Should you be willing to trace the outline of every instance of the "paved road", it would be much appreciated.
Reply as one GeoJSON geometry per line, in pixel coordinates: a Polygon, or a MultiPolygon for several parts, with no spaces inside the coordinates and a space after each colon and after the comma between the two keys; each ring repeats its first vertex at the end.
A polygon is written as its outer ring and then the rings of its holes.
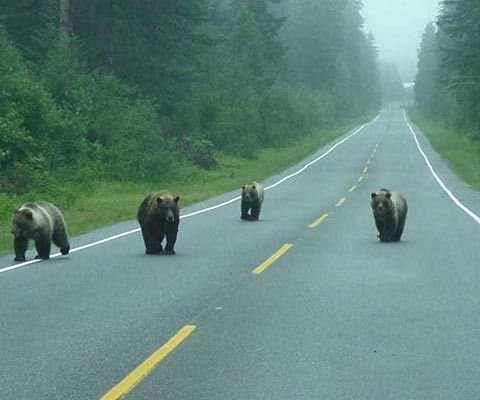
{"type": "MultiPolygon", "coordinates": [[[[264,182],[267,187],[287,176],[292,177],[267,191],[260,222],[241,222],[239,201],[182,220],[175,257],[145,256],[138,232],[81,251],[0,274],[0,399],[113,399],[122,394],[125,399],[366,399],[435,399],[480,399],[480,278],[479,223],[453,202],[432,174],[418,148],[400,107],[388,106],[374,122],[347,135],[291,169],[264,182]],[[403,192],[410,205],[402,243],[379,243],[369,205],[371,192],[385,186],[403,192]],[[292,245],[259,275],[251,272],[285,244],[292,245]],[[187,336],[172,344],[186,325],[187,336]],[[150,364],[142,363],[152,354],[159,357],[150,364]],[[310,165],[299,174],[291,176],[306,165],[310,165]]],[[[465,207],[480,216],[480,195],[459,181],[416,128],[418,142],[440,179],[465,207]]],[[[73,248],[138,227],[135,220],[73,238],[73,248]]],[[[181,210],[183,215],[226,201],[238,195],[236,191],[181,210]]],[[[0,258],[0,269],[12,265],[13,256],[0,258]]]]}

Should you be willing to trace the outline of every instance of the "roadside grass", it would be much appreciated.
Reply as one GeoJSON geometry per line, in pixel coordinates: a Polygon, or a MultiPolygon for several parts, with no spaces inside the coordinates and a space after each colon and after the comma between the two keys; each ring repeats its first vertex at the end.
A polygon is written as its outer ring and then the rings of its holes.
{"type": "MultiPolygon", "coordinates": [[[[58,205],[62,210],[66,219],[70,235],[73,236],[122,221],[135,219],[138,207],[145,196],[150,192],[166,189],[179,195],[181,207],[210,198],[218,194],[237,189],[247,182],[253,180],[261,181],[279,172],[312,154],[314,151],[357,126],[360,121],[356,121],[333,130],[327,131],[320,130],[309,136],[303,138],[296,143],[280,148],[265,148],[254,160],[217,153],[218,167],[210,171],[195,168],[188,166],[178,172],[179,178],[173,182],[158,181],[157,183],[146,183],[99,181],[87,189],[66,187],[65,191],[71,190],[71,204],[67,206],[58,205]]],[[[13,252],[10,228],[13,209],[26,201],[33,199],[39,199],[55,202],[46,195],[38,197],[32,194],[20,197],[13,197],[0,194],[0,224],[3,228],[0,232],[0,252],[13,252]]]]}
{"type": "Polygon", "coordinates": [[[478,171],[480,171],[480,141],[472,139],[466,132],[457,132],[452,128],[441,122],[430,119],[422,115],[417,110],[408,110],[412,120],[422,131],[427,137],[434,148],[448,163],[459,177],[476,190],[480,190],[480,175],[478,171]]]}

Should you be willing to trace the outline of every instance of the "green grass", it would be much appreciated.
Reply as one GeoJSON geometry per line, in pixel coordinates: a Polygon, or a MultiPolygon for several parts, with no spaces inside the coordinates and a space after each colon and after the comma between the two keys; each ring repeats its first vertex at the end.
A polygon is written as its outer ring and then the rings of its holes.
{"type": "Polygon", "coordinates": [[[435,121],[425,117],[415,110],[410,110],[410,115],[415,124],[421,129],[437,152],[446,160],[457,175],[469,185],[477,190],[480,190],[480,175],[478,171],[480,171],[480,141],[471,139],[468,134],[461,132],[456,132],[455,129],[448,126],[441,122],[435,121]]]}
{"type": "MultiPolygon", "coordinates": [[[[181,196],[180,204],[183,206],[204,200],[218,194],[237,189],[249,181],[254,180],[261,181],[281,171],[311,154],[317,149],[345,133],[356,125],[352,123],[332,131],[319,131],[302,139],[298,142],[283,148],[269,149],[262,150],[257,158],[251,160],[218,153],[217,158],[219,166],[213,170],[207,171],[189,167],[179,172],[179,178],[176,182],[168,183],[163,182],[153,183],[120,182],[98,181],[90,188],[83,190],[77,188],[74,193],[82,193],[76,195],[69,206],[64,206],[57,204],[63,211],[70,232],[72,236],[121,221],[135,219],[138,207],[145,196],[150,192],[166,189],[181,196]]],[[[0,195],[0,223],[3,228],[0,232],[0,252],[12,251],[12,238],[10,232],[12,210],[28,200],[37,199],[35,196],[9,197],[0,195]]],[[[52,201],[46,195],[38,199],[52,201]]],[[[69,190],[68,186],[65,191],[69,190]]]]}

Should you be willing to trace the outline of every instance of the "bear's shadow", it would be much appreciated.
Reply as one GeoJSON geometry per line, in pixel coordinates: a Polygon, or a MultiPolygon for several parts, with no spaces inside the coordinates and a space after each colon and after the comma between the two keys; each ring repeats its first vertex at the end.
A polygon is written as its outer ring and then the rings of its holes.
{"type": "Polygon", "coordinates": [[[377,239],[378,240],[372,241],[375,243],[382,245],[397,245],[408,244],[408,240],[403,240],[403,239],[399,241],[391,241],[385,242],[387,241],[381,241],[377,239]]]}

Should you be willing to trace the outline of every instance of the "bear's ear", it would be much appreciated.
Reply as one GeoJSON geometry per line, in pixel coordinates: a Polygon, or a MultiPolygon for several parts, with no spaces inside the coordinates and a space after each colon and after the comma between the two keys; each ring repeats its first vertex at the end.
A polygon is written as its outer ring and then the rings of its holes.
{"type": "Polygon", "coordinates": [[[33,213],[29,210],[24,210],[24,212],[23,212],[26,218],[28,219],[32,219],[33,217],[33,213]]]}
{"type": "Polygon", "coordinates": [[[376,197],[377,195],[377,193],[373,192],[372,191],[371,196],[372,199],[376,197]]]}
{"type": "Polygon", "coordinates": [[[391,193],[389,192],[388,191],[385,195],[387,199],[390,199],[391,197],[391,193]]]}
{"type": "Polygon", "coordinates": [[[180,199],[179,195],[178,197],[177,195],[174,199],[175,203],[177,203],[177,205],[180,199]]]}

